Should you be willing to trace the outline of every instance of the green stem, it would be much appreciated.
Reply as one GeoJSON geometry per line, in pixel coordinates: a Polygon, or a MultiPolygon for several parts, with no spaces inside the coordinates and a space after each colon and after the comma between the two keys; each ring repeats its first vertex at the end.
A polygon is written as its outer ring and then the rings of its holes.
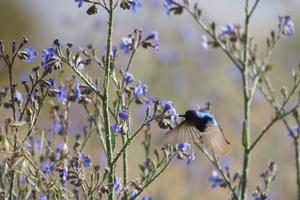
{"type": "MultiPolygon", "coordinates": [[[[105,74],[103,86],[104,91],[103,94],[103,110],[104,126],[106,134],[107,159],[107,162],[110,169],[110,171],[108,175],[108,184],[113,186],[115,174],[115,167],[113,161],[113,155],[112,136],[110,124],[109,102],[109,91],[111,68],[112,63],[111,58],[112,39],[113,27],[113,0],[109,0],[109,10],[108,15],[109,13],[108,26],[107,48],[105,74]]],[[[111,190],[109,194],[109,200],[113,200],[114,198],[114,192],[111,190]]]]}
{"type": "Polygon", "coordinates": [[[300,166],[299,151],[299,143],[298,138],[294,138],[295,155],[295,157],[296,170],[297,176],[297,180],[298,196],[298,200],[300,200],[300,166]]]}
{"type": "Polygon", "coordinates": [[[243,200],[247,199],[247,190],[248,174],[249,170],[248,169],[250,154],[249,150],[250,138],[250,110],[251,100],[249,94],[249,76],[248,78],[249,72],[249,65],[248,60],[249,54],[248,50],[249,46],[249,35],[248,37],[249,31],[250,16],[249,13],[249,0],[246,0],[245,7],[245,39],[243,57],[243,71],[242,75],[243,79],[243,85],[244,107],[244,120],[243,124],[242,141],[244,148],[243,169],[242,176],[240,182],[240,199],[243,200]]]}

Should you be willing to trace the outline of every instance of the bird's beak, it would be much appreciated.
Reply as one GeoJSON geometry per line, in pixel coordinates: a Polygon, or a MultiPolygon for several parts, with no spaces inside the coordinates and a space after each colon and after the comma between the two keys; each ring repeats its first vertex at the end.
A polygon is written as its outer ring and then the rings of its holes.
{"type": "Polygon", "coordinates": [[[185,118],[187,116],[180,114],[179,113],[178,117],[182,117],[185,118]]]}

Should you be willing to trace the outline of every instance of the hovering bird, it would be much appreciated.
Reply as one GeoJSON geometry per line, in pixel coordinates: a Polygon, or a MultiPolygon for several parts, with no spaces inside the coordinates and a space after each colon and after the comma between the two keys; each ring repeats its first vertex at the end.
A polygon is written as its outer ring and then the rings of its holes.
{"type": "Polygon", "coordinates": [[[223,131],[221,127],[217,121],[210,112],[206,109],[202,110],[189,110],[183,115],[178,115],[179,117],[183,117],[184,121],[182,122],[176,127],[167,133],[168,136],[176,140],[176,142],[199,142],[208,151],[218,157],[224,155],[228,153],[230,142],[224,137],[223,131]]]}

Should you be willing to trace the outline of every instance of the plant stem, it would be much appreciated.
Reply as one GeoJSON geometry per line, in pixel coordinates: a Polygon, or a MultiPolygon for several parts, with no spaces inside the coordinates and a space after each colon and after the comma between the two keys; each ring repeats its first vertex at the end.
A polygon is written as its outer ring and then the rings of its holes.
{"type": "Polygon", "coordinates": [[[299,151],[299,143],[298,138],[292,138],[294,139],[295,155],[296,172],[297,174],[297,180],[298,196],[298,200],[300,200],[300,166],[299,151]]]}
{"type": "MultiPolygon", "coordinates": [[[[111,52],[112,44],[113,22],[113,0],[109,0],[109,8],[108,15],[109,13],[108,26],[107,48],[105,74],[103,86],[104,91],[103,96],[103,110],[104,126],[106,134],[107,159],[107,162],[110,169],[110,171],[108,175],[108,184],[113,186],[115,174],[115,169],[113,161],[113,155],[112,136],[110,124],[109,102],[109,91],[111,68],[112,63],[111,62],[111,52]]],[[[113,200],[114,198],[114,193],[112,189],[109,194],[109,200],[113,200]]]]}
{"type": "Polygon", "coordinates": [[[243,124],[242,141],[244,149],[243,168],[242,176],[240,182],[240,191],[239,195],[241,200],[245,200],[247,197],[248,167],[250,155],[249,149],[250,139],[250,110],[251,100],[249,96],[249,76],[248,78],[249,73],[248,69],[249,67],[248,60],[249,54],[248,50],[249,46],[249,40],[248,36],[249,32],[249,24],[250,20],[249,9],[249,0],[246,0],[245,7],[245,30],[244,34],[246,35],[244,37],[245,39],[243,57],[243,70],[242,75],[243,81],[243,85],[244,107],[244,119],[243,124]]]}

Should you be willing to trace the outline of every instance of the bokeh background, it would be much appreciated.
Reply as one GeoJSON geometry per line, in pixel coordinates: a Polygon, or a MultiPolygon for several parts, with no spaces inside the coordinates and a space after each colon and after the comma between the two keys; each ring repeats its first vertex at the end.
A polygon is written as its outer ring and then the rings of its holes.
{"type": "MultiPolygon", "coordinates": [[[[243,108],[242,101],[241,77],[238,71],[229,60],[221,51],[211,48],[207,51],[201,46],[201,30],[189,15],[175,16],[166,15],[162,0],[141,0],[143,7],[135,13],[120,10],[116,15],[114,39],[114,44],[119,44],[122,36],[126,36],[136,28],[142,28],[147,33],[154,30],[158,31],[161,43],[159,51],[153,52],[145,49],[138,52],[131,69],[137,80],[143,80],[149,87],[149,94],[171,100],[180,114],[189,108],[197,108],[198,105],[202,106],[209,101],[212,106],[212,112],[219,121],[223,128],[226,136],[232,143],[231,152],[228,156],[222,159],[222,164],[230,166],[231,170],[236,171],[240,170],[242,165],[242,156],[241,133],[243,108]]],[[[79,10],[73,0],[22,0],[16,1],[0,0],[0,38],[8,43],[14,39],[21,40],[22,35],[26,35],[35,48],[40,49],[49,47],[53,40],[57,38],[64,42],[71,42],[78,46],[85,46],[91,43],[99,50],[99,55],[103,53],[106,30],[105,12],[88,17],[85,12],[88,6],[84,4],[79,10]]],[[[284,85],[291,86],[291,71],[296,68],[299,62],[300,34],[297,30],[300,23],[300,18],[299,10],[300,2],[296,0],[263,0],[259,5],[252,20],[250,32],[259,46],[259,52],[264,56],[265,40],[271,29],[277,29],[278,15],[290,15],[295,23],[297,33],[291,39],[280,42],[272,58],[273,69],[271,75],[278,97],[279,89],[284,85]]],[[[251,158],[249,194],[255,191],[255,186],[262,183],[259,176],[271,160],[278,164],[278,172],[275,182],[271,185],[270,199],[296,199],[296,183],[294,159],[294,152],[292,141],[280,122],[279,123],[269,131],[267,135],[257,147],[251,158]]],[[[158,181],[149,187],[144,193],[158,200],[207,199],[227,199],[227,191],[219,188],[212,190],[208,179],[214,167],[197,151],[196,160],[191,166],[186,166],[184,162],[175,161],[158,181]]],[[[219,27],[227,23],[243,23],[244,1],[236,0],[197,1],[203,10],[203,19],[207,22],[214,20],[219,27]]],[[[255,94],[251,124],[253,136],[269,121],[273,111],[259,92],[255,94]]],[[[139,174],[137,163],[141,163],[144,157],[143,152],[136,149],[142,149],[141,136],[129,150],[130,157],[129,172],[130,178],[136,178],[139,174]]],[[[93,162],[105,165],[105,160],[97,145],[91,144],[84,150],[95,158],[93,162]]],[[[31,65],[20,63],[16,68],[15,81],[24,80],[29,72],[31,65]]],[[[84,125],[85,115],[75,115],[72,119],[72,130],[79,133],[84,125]]],[[[7,84],[7,71],[0,65],[0,76],[1,86],[7,84]]],[[[163,138],[163,131],[155,128],[151,132],[156,143],[163,138]]],[[[47,124],[48,115],[46,111],[38,125],[47,128],[52,125],[47,124]]],[[[119,65],[126,62],[129,58],[120,52],[119,65]]],[[[74,113],[81,109],[75,106],[74,113]]],[[[2,118],[8,113],[1,113],[2,118]]],[[[96,69],[90,69],[93,73],[96,69]]]]}

